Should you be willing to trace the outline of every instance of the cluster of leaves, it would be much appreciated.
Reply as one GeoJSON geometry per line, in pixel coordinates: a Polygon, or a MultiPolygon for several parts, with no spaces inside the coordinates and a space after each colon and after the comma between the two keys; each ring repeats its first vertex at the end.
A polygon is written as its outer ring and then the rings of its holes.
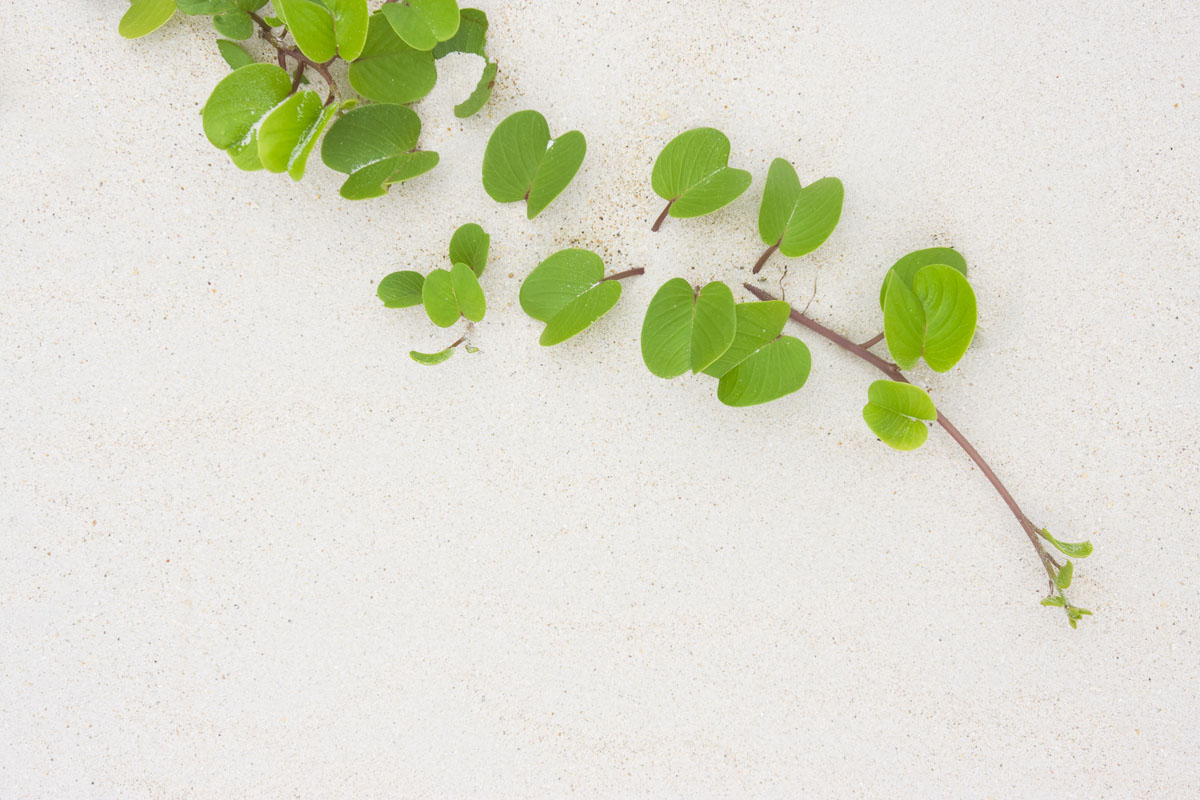
{"type": "MultiPolygon", "coordinates": [[[[426,275],[410,270],[396,271],[383,278],[377,289],[377,295],[386,308],[405,308],[422,305],[431,322],[439,327],[448,329],[464,318],[470,323],[482,321],[486,313],[486,298],[479,281],[486,267],[490,248],[490,236],[477,223],[468,223],[455,230],[449,245],[450,269],[436,268],[426,275]]],[[[458,347],[466,342],[466,334],[449,346],[435,353],[410,352],[411,358],[418,363],[428,365],[440,364],[452,356],[458,347]]],[[[477,352],[469,343],[465,348],[470,352],[477,352]]]]}
{"type": "Polygon", "coordinates": [[[273,14],[263,11],[268,0],[133,0],[118,29],[128,39],[147,35],[165,23],[176,10],[189,15],[209,15],[216,31],[227,38],[217,41],[220,53],[234,71],[216,85],[202,112],[205,136],[241,169],[286,172],[296,181],[303,177],[309,157],[322,137],[321,158],[328,167],[348,175],[340,193],[349,200],[382,196],[389,187],[421,175],[437,166],[438,154],[417,149],[421,122],[408,105],[428,95],[437,81],[436,61],[453,52],[479,55],[486,66],[474,92],[454,109],[459,118],[478,112],[489,100],[498,65],[487,58],[485,46],[488,21],[484,11],[460,8],[455,0],[399,0],[385,3],[380,10],[370,14],[365,0],[273,0],[273,14]],[[251,38],[256,32],[275,50],[274,62],[259,62],[237,42],[251,38]],[[356,97],[345,97],[329,67],[338,60],[348,63],[347,78],[356,97]],[[309,88],[308,71],[320,76],[328,86],[325,98],[309,88]]]}

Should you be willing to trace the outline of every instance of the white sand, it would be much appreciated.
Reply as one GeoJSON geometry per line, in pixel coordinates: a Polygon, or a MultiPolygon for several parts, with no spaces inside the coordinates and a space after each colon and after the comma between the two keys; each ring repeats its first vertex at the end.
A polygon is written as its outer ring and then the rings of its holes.
{"type": "MultiPolygon", "coordinates": [[[[749,797],[1179,798],[1200,792],[1198,449],[1200,11],[1192,1],[957,4],[489,1],[492,52],[502,65],[494,100],[479,117],[459,122],[449,112],[478,74],[464,56],[419,109],[442,166],[383,200],[353,205],[336,196],[340,177],[315,163],[304,183],[238,171],[203,139],[197,112],[224,69],[203,21],[180,21],[137,43],[115,36],[122,1],[4,3],[0,115],[0,798],[749,797]],[[873,371],[807,333],[815,368],[804,392],[760,409],[725,409],[708,380],[659,381],[640,365],[638,334],[645,303],[667,277],[740,282],[761,250],[754,222],[767,164],[777,155],[794,161],[804,182],[832,173],[848,186],[842,226],[816,255],[790,263],[789,296],[803,305],[820,273],[811,315],[861,339],[878,331],[877,285],[893,259],[917,247],[952,243],[969,258],[983,333],[956,371],[916,373],[1042,525],[1098,548],[1078,569],[1073,598],[1097,612],[1076,631],[1038,602],[1045,583],[1028,542],[982,476],[939,430],[918,454],[895,454],[873,439],[859,417],[873,371]],[[483,352],[422,369],[405,354],[449,343],[419,312],[384,311],[373,290],[386,271],[439,266],[452,228],[473,219],[493,233],[489,312],[474,339],[483,352]],[[545,112],[554,131],[584,130],[590,154],[576,183],[536,222],[485,197],[477,176],[487,134],[505,114],[529,106],[545,112]],[[545,255],[569,244],[597,249],[613,270],[646,266],[612,315],[568,345],[544,350],[516,302],[520,279],[545,255]],[[662,204],[649,190],[650,164],[669,137],[699,123],[724,128],[756,186],[724,212],[648,232],[662,204]]],[[[785,258],[764,273],[777,286],[785,258]]]]}

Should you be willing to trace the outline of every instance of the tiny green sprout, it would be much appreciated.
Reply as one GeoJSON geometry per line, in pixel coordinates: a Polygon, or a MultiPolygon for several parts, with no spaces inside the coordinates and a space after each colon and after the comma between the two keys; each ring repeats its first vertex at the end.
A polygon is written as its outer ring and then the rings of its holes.
{"type": "Polygon", "coordinates": [[[758,273],[774,251],[778,250],[788,257],[799,257],[814,251],[828,239],[839,222],[844,200],[844,188],[840,179],[829,177],[821,179],[803,188],[793,166],[786,159],[778,158],[773,161],[769,170],[760,208],[759,227],[760,238],[769,247],[753,268],[753,273],[758,273]]]}
{"type": "Polygon", "coordinates": [[[344,198],[355,200],[381,196],[386,193],[389,186],[409,180],[433,169],[438,163],[438,153],[417,150],[416,146],[421,130],[420,118],[409,107],[394,104],[374,103],[355,108],[345,113],[330,127],[323,140],[321,154],[323,162],[330,168],[349,175],[339,191],[344,198]]]}
{"type": "Polygon", "coordinates": [[[665,282],[651,301],[643,322],[641,341],[643,361],[652,374],[664,378],[678,377],[690,369],[693,374],[701,372],[719,379],[717,394],[720,401],[728,406],[745,407],[773,401],[802,388],[811,370],[811,356],[806,345],[798,339],[780,334],[788,316],[787,303],[735,303],[728,287],[719,282],[712,282],[697,291],[681,277],[665,282]]]}
{"type": "Polygon", "coordinates": [[[501,122],[492,133],[485,150],[482,168],[483,187],[491,198],[501,203],[526,201],[528,219],[534,219],[572,182],[586,155],[586,138],[578,131],[569,131],[551,142],[549,127],[545,117],[537,111],[529,110],[514,113],[501,122]]]}
{"type": "Polygon", "coordinates": [[[719,130],[704,127],[689,130],[673,138],[656,159],[652,174],[652,188],[659,196],[669,202],[651,229],[657,232],[667,216],[686,218],[706,215],[725,206],[744,193],[751,183],[752,177],[748,171],[728,167],[728,161],[731,147],[729,139],[719,130]]]}
{"type": "Polygon", "coordinates": [[[380,9],[395,32],[406,44],[417,50],[430,51],[439,43],[451,39],[458,31],[460,24],[460,10],[455,0],[405,0],[386,4],[380,9]]]}
{"type": "Polygon", "coordinates": [[[616,305],[622,293],[620,279],[644,273],[644,269],[636,268],[605,277],[603,259],[592,251],[572,248],[558,251],[541,262],[523,282],[519,295],[520,305],[528,316],[547,324],[538,342],[543,346],[557,345],[584,331],[616,305]]]}
{"type": "Polygon", "coordinates": [[[928,435],[928,428],[925,422],[937,420],[937,410],[932,400],[924,390],[909,383],[886,380],[877,380],[868,388],[868,403],[862,410],[863,417],[869,428],[887,445],[897,450],[907,451],[917,449],[923,445],[928,435]]]}
{"type": "Polygon", "coordinates": [[[1058,571],[1054,579],[1054,583],[1057,588],[1065,590],[1070,587],[1073,573],[1073,563],[1068,559],[1065,564],[1058,571]]]}
{"type": "Polygon", "coordinates": [[[1090,555],[1093,551],[1093,546],[1090,541],[1085,541],[1077,543],[1064,542],[1057,539],[1045,528],[1040,528],[1038,532],[1040,536],[1065,555],[1075,558],[1084,558],[1090,555]]]}

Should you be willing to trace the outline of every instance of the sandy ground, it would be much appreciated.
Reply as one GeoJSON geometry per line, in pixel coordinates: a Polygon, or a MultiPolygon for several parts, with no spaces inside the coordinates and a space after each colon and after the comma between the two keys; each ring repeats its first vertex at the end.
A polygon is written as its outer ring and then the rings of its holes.
{"type": "Polygon", "coordinates": [[[486,1],[501,75],[493,101],[479,117],[459,122],[450,111],[478,75],[469,56],[445,65],[438,89],[417,107],[442,166],[384,199],[355,205],[337,197],[340,177],[316,163],[304,183],[236,170],[202,138],[197,112],[224,69],[203,22],[179,20],[141,42],[116,37],[121,1],[40,0],[0,7],[5,40],[0,105],[0,798],[787,797],[1167,798],[1200,793],[1198,446],[1200,11],[1191,1],[958,4],[486,1]],[[1073,598],[1097,613],[1076,632],[1038,602],[1045,584],[1029,544],[981,475],[940,431],[913,455],[886,450],[860,421],[871,370],[809,334],[815,367],[805,391],[760,409],[723,408],[711,380],[656,380],[640,364],[638,334],[645,303],[667,277],[740,282],[761,250],[754,222],[767,165],[776,155],[791,159],[805,182],[832,173],[848,187],[842,226],[816,255],[767,267],[765,287],[785,290],[814,317],[860,339],[879,330],[878,285],[891,261],[913,248],[950,243],[968,256],[982,314],[979,340],[953,373],[915,372],[1042,525],[1098,548],[1078,569],[1073,598]],[[387,312],[374,297],[375,282],[392,269],[440,267],[450,231],[471,220],[493,233],[489,315],[473,337],[482,352],[423,369],[405,354],[449,343],[419,312],[387,312]],[[536,222],[487,198],[477,177],[487,136],[503,115],[528,106],[545,112],[553,130],[583,129],[590,151],[576,183],[536,222]],[[613,271],[644,265],[614,313],[568,345],[544,350],[516,302],[520,280],[548,253],[572,244],[597,249],[613,271]],[[648,189],[652,158],[675,133],[704,123],[725,129],[756,185],[722,213],[648,231],[662,204],[648,189]]]}

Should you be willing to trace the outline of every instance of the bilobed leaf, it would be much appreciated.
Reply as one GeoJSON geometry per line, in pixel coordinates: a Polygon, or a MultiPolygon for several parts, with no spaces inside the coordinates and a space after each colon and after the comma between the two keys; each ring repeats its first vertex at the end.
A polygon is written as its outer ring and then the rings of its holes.
{"type": "Polygon", "coordinates": [[[883,307],[889,279],[897,275],[909,288],[913,288],[915,276],[923,267],[933,264],[943,264],[951,267],[967,276],[967,265],[963,256],[953,249],[937,247],[914,251],[902,257],[889,269],[880,292],[880,306],[883,307]]]}
{"type": "Polygon", "coordinates": [[[408,107],[394,104],[374,103],[351,109],[331,126],[322,143],[322,158],[327,167],[349,175],[340,192],[346,199],[362,199],[383,195],[391,184],[402,182],[423,173],[437,165],[437,153],[414,151],[422,126],[416,114],[408,107]]]}
{"type": "Polygon", "coordinates": [[[255,63],[255,59],[243,48],[235,42],[224,39],[218,39],[217,43],[219,51],[222,57],[231,68],[235,70],[243,66],[255,63]]]}
{"type": "Polygon", "coordinates": [[[449,327],[455,324],[461,315],[454,293],[453,282],[450,271],[442,269],[435,269],[426,277],[422,289],[422,300],[427,314],[432,322],[439,327],[449,327]]]}
{"type": "Polygon", "coordinates": [[[287,170],[294,151],[309,128],[316,123],[322,112],[322,100],[316,92],[302,91],[288,97],[264,118],[258,130],[258,145],[259,157],[264,167],[271,172],[279,173],[287,170]]]}
{"type": "Polygon", "coordinates": [[[412,47],[419,50],[432,50],[438,43],[451,39],[457,33],[460,23],[460,13],[456,0],[401,0],[397,2],[385,4],[381,10],[399,37],[412,47]]]}
{"type": "Polygon", "coordinates": [[[863,417],[869,428],[887,445],[895,449],[905,451],[918,449],[928,437],[928,428],[923,421],[936,421],[937,413],[934,403],[924,390],[911,384],[886,380],[877,380],[868,389],[868,403],[863,410],[863,417]]]}
{"type": "Polygon", "coordinates": [[[1064,565],[1059,569],[1054,579],[1055,586],[1060,589],[1066,589],[1070,587],[1073,574],[1073,563],[1068,559],[1064,565]]]}
{"type": "Polygon", "coordinates": [[[468,223],[459,227],[452,235],[449,246],[449,257],[452,264],[462,263],[468,266],[475,272],[476,276],[481,277],[487,263],[490,244],[490,237],[481,226],[475,223],[468,223]]]}
{"type": "Polygon", "coordinates": [[[284,70],[274,64],[256,63],[239,68],[220,81],[214,89],[202,112],[204,134],[215,147],[228,151],[236,166],[243,169],[259,169],[262,165],[258,156],[257,130],[260,121],[290,94],[291,80],[284,70]]]}
{"type": "Polygon", "coordinates": [[[408,270],[391,273],[382,279],[377,289],[377,295],[386,308],[405,308],[423,304],[422,292],[425,279],[420,273],[408,270]]]}
{"type": "Polygon", "coordinates": [[[349,67],[348,78],[353,88],[364,97],[377,102],[403,104],[414,102],[427,95],[436,83],[437,74],[432,53],[415,49],[400,40],[383,14],[370,15],[365,44],[360,55],[349,67]]]}
{"type": "Polygon", "coordinates": [[[823,178],[803,189],[792,165],[784,159],[775,159],[770,167],[759,216],[760,236],[766,244],[779,246],[780,251],[787,257],[799,257],[815,250],[831,235],[839,220],[843,205],[844,189],[841,181],[835,178],[823,178]]]}
{"type": "Polygon", "coordinates": [[[752,179],[749,172],[728,167],[730,142],[724,134],[714,128],[697,128],[680,134],[667,145],[657,158],[652,173],[652,187],[657,194],[670,202],[670,215],[674,217],[692,217],[705,215],[730,203],[748,188],[752,179]]]}
{"type": "Polygon", "coordinates": [[[803,388],[811,369],[811,355],[806,345],[800,340],[790,336],[781,336],[758,349],[720,379],[718,386],[718,399],[727,406],[746,407],[773,401],[803,388]]]}
{"type": "Polygon", "coordinates": [[[527,216],[531,219],[537,216],[574,178],[586,154],[586,143],[582,133],[575,131],[566,132],[550,145],[550,132],[545,118],[535,110],[515,112],[501,122],[490,137],[483,160],[482,177],[485,190],[496,202],[507,203],[527,199],[527,216]]]}
{"type": "Polygon", "coordinates": [[[248,13],[240,9],[235,9],[213,17],[213,25],[217,32],[224,36],[237,40],[244,40],[250,38],[254,32],[254,24],[248,13]]]}
{"type": "Polygon", "coordinates": [[[159,28],[168,21],[176,9],[175,0],[131,0],[131,4],[121,19],[118,28],[119,33],[123,38],[133,39],[148,35],[159,28]]]}
{"type": "Polygon", "coordinates": [[[332,17],[328,8],[318,0],[273,0],[274,7],[285,22],[298,47],[304,55],[316,62],[321,63],[327,62],[337,55],[337,48],[332,17]]]}
{"type": "Polygon", "coordinates": [[[436,353],[428,354],[415,351],[410,351],[410,357],[416,362],[423,365],[435,365],[443,363],[453,355],[457,348],[452,346],[436,353]]]}
{"type": "Polygon", "coordinates": [[[601,257],[590,251],[579,249],[566,249],[553,254],[534,269],[522,284],[519,297],[522,308],[530,317],[548,323],[539,341],[544,346],[555,345],[583,331],[612,308],[620,298],[621,288],[617,281],[603,281],[604,266],[601,257]]]}
{"type": "Polygon", "coordinates": [[[462,263],[453,264],[451,272],[452,287],[456,302],[463,316],[470,321],[477,322],[484,318],[486,311],[486,303],[484,293],[479,283],[477,276],[470,266],[462,263]]]}
{"type": "Polygon", "coordinates": [[[550,319],[538,342],[543,346],[553,346],[569,339],[587,328],[614,307],[620,298],[622,291],[619,281],[607,281],[598,284],[589,289],[569,303],[550,319]]]}
{"type": "Polygon", "coordinates": [[[736,305],[736,332],[732,343],[722,356],[703,370],[704,374],[718,378],[723,376],[759,349],[779,337],[789,316],[790,306],[784,301],[743,302],[736,305]]]}
{"type": "Polygon", "coordinates": [[[977,307],[974,292],[962,273],[947,265],[929,265],[918,271],[914,280],[914,289],[924,308],[925,318],[924,357],[927,364],[936,371],[943,372],[952,368],[963,356],[971,343],[977,323],[977,307]]]}
{"type": "Polygon", "coordinates": [[[1047,529],[1043,528],[1039,530],[1039,534],[1061,552],[1066,555],[1073,558],[1084,558],[1090,555],[1093,551],[1093,547],[1089,540],[1077,543],[1063,542],[1053,537],[1047,529]]]}

